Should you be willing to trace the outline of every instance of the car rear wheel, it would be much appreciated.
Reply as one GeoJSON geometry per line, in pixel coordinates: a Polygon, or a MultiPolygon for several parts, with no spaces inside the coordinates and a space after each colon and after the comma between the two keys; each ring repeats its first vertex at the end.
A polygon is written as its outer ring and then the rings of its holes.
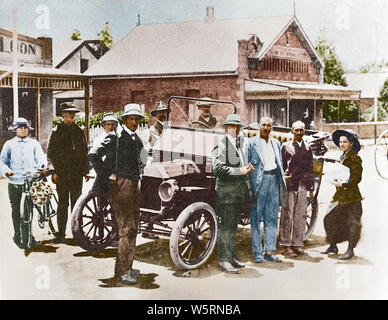
{"type": "Polygon", "coordinates": [[[170,239],[170,254],[174,263],[178,268],[188,270],[197,268],[208,260],[212,253],[216,244],[217,226],[217,219],[214,209],[208,204],[203,202],[199,202],[190,205],[183,210],[174,224],[170,239]]]}

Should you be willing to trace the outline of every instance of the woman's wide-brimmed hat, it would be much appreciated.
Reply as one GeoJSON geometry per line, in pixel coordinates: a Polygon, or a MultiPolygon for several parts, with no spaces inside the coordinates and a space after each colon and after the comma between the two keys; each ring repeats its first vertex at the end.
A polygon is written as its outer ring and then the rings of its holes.
{"type": "Polygon", "coordinates": [[[63,102],[65,103],[61,103],[60,106],[61,113],[67,112],[70,113],[76,113],[80,112],[80,110],[76,108],[74,104],[70,102],[63,102]]]}
{"type": "Polygon", "coordinates": [[[8,129],[9,131],[15,130],[20,127],[27,127],[29,131],[34,130],[34,128],[30,126],[29,122],[24,118],[20,117],[19,119],[18,117],[8,129]]]}
{"type": "Polygon", "coordinates": [[[332,139],[335,144],[335,145],[339,147],[339,140],[341,136],[346,136],[351,143],[352,141],[352,150],[357,153],[358,153],[361,148],[357,133],[350,129],[343,129],[345,130],[340,129],[335,131],[334,131],[332,135],[332,139]]]}
{"type": "Polygon", "coordinates": [[[215,104],[216,103],[212,102],[210,100],[213,100],[212,99],[208,97],[205,97],[200,99],[208,100],[210,101],[206,101],[200,101],[196,103],[197,107],[204,106],[211,106],[215,104]]]}
{"type": "Polygon", "coordinates": [[[105,122],[112,121],[114,122],[117,127],[118,121],[115,115],[113,114],[115,113],[105,113],[103,116],[103,118],[101,122],[101,126],[104,126],[105,122]]]}
{"type": "Polygon", "coordinates": [[[135,115],[141,118],[145,117],[144,116],[141,111],[141,108],[139,104],[131,103],[124,106],[124,113],[118,117],[122,120],[126,117],[131,115],[135,115]]]}
{"type": "Polygon", "coordinates": [[[156,104],[156,108],[151,113],[152,116],[156,116],[157,113],[165,112],[169,113],[171,111],[169,111],[167,106],[164,102],[160,101],[159,100],[156,104]]]}
{"type": "Polygon", "coordinates": [[[241,122],[240,117],[238,114],[231,114],[227,115],[226,119],[223,125],[225,127],[227,125],[237,125],[241,127],[243,126],[241,122]]]}

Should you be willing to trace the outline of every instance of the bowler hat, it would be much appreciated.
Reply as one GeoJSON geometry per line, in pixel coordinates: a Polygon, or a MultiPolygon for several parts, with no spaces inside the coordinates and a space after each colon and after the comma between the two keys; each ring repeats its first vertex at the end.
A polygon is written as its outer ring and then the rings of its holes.
{"type": "Polygon", "coordinates": [[[352,144],[352,150],[357,153],[358,153],[361,148],[360,143],[358,138],[357,133],[350,129],[343,129],[345,130],[340,129],[333,132],[332,137],[333,142],[339,147],[339,140],[341,136],[346,136],[348,139],[352,144]]]}
{"type": "Polygon", "coordinates": [[[205,97],[200,99],[208,100],[210,101],[206,101],[200,101],[196,103],[197,107],[204,106],[211,106],[215,104],[216,103],[212,102],[210,100],[213,100],[212,99],[208,97],[205,97]]]}
{"type": "Polygon", "coordinates": [[[141,111],[141,108],[139,104],[131,103],[124,106],[124,113],[118,117],[122,120],[126,117],[131,115],[135,115],[139,117],[139,118],[143,118],[144,116],[141,111]]]}
{"type": "Polygon", "coordinates": [[[244,126],[241,124],[240,117],[238,114],[230,114],[228,115],[227,115],[226,119],[223,125],[225,127],[227,125],[237,125],[241,127],[244,126]]]}
{"type": "Polygon", "coordinates": [[[103,118],[101,122],[101,126],[103,126],[105,122],[111,121],[115,122],[116,127],[118,123],[118,121],[116,117],[113,112],[112,114],[111,112],[109,113],[105,113],[103,116],[103,118]]]}
{"type": "Polygon", "coordinates": [[[77,113],[81,111],[77,109],[73,103],[69,102],[64,102],[60,104],[61,113],[67,112],[70,113],[77,113]]]}
{"type": "Polygon", "coordinates": [[[157,113],[164,112],[169,112],[167,113],[171,112],[169,111],[167,106],[164,102],[160,101],[159,100],[156,104],[156,108],[151,113],[152,116],[156,116],[157,113]]]}
{"type": "Polygon", "coordinates": [[[29,124],[29,122],[24,118],[20,117],[19,119],[18,117],[8,129],[9,131],[15,130],[20,127],[27,127],[29,131],[30,130],[35,130],[29,124]]]}

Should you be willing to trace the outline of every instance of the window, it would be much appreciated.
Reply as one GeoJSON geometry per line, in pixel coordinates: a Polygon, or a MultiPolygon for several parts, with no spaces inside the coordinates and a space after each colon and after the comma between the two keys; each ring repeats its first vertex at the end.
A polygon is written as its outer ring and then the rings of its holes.
{"type": "Polygon", "coordinates": [[[88,68],[89,60],[87,59],[82,59],[81,57],[80,66],[80,73],[81,73],[85,72],[88,68]]]}

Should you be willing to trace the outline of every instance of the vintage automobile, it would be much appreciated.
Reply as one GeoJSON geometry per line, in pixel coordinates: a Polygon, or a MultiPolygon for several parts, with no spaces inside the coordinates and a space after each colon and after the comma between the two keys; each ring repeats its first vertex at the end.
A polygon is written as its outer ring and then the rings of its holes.
{"type": "MultiPolygon", "coordinates": [[[[141,201],[139,233],[148,238],[155,238],[162,236],[169,237],[170,255],[175,265],[182,269],[194,269],[205,263],[212,253],[216,245],[217,223],[215,212],[215,178],[212,173],[211,156],[211,151],[224,135],[222,115],[236,112],[236,105],[230,101],[210,100],[222,108],[221,116],[217,118],[220,125],[213,129],[205,129],[193,128],[190,120],[176,101],[192,102],[203,101],[202,99],[176,96],[168,99],[168,106],[172,112],[170,125],[166,126],[162,134],[149,152],[149,162],[145,167],[141,182],[141,201]],[[182,113],[187,122],[182,125],[182,116],[180,120],[180,125],[174,125],[174,116],[173,112],[182,113]]],[[[72,231],[74,237],[82,248],[89,251],[101,250],[113,244],[117,238],[117,229],[112,206],[108,195],[100,192],[90,192],[80,197],[73,210],[72,217],[72,231]]],[[[314,167],[316,187],[314,200],[309,204],[306,214],[306,239],[312,234],[317,218],[317,199],[322,171],[321,163],[316,160],[314,167]]],[[[326,137],[316,133],[309,138],[314,145],[315,154],[321,154],[326,151],[323,144],[326,137]]],[[[250,201],[247,197],[241,215],[240,224],[245,225],[249,224],[249,213],[250,201]]],[[[274,136],[283,142],[291,137],[285,132],[273,132],[274,136]]],[[[258,127],[248,127],[244,132],[247,137],[258,133],[258,127]]]]}

